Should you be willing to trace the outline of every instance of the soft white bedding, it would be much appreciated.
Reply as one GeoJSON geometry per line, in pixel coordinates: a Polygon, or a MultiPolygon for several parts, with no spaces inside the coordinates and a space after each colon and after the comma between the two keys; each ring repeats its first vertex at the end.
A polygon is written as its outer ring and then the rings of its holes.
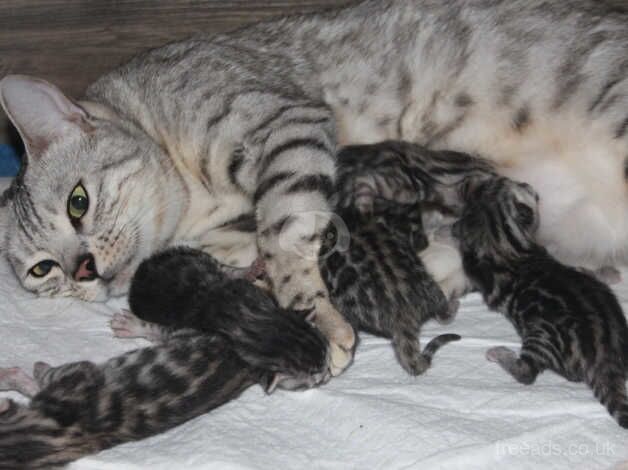
{"type": "MultiPolygon", "coordinates": [[[[464,336],[462,341],[444,346],[437,354],[432,368],[420,378],[408,377],[400,368],[387,341],[364,334],[352,368],[320,389],[303,392],[279,391],[268,397],[257,387],[250,389],[239,399],[168,432],[140,442],[129,443],[73,463],[70,469],[93,469],[274,469],[489,469],[544,468],[569,469],[628,468],[628,440],[628,433],[615,423],[585,385],[571,383],[550,372],[541,375],[533,386],[519,385],[496,365],[485,361],[484,350],[495,345],[519,346],[519,341],[510,324],[499,315],[488,311],[476,294],[464,299],[456,321],[448,327],[429,322],[424,329],[423,342],[440,333],[454,332],[464,336]]],[[[29,369],[37,359],[55,364],[84,359],[101,361],[122,351],[147,344],[141,340],[120,340],[113,338],[107,326],[110,315],[126,302],[120,298],[104,304],[85,303],[74,299],[38,299],[21,289],[3,258],[0,262],[0,367],[17,365],[29,369]]],[[[628,280],[617,288],[625,309],[628,305],[628,280]]]]}

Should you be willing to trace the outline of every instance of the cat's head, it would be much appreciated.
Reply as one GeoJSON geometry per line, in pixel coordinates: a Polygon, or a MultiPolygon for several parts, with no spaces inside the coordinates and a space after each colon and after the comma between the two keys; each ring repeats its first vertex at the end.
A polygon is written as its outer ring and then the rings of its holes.
{"type": "Polygon", "coordinates": [[[458,240],[463,254],[470,254],[478,258],[505,259],[516,257],[534,244],[534,237],[539,225],[538,195],[530,185],[514,181],[504,177],[494,177],[483,180],[467,181],[461,185],[461,199],[467,202],[460,218],[452,227],[452,233],[458,240]]]}
{"type": "Polygon", "coordinates": [[[110,295],[118,295],[126,292],[132,275],[139,262],[162,244],[164,239],[171,235],[177,222],[180,198],[170,197],[166,187],[175,192],[180,184],[165,153],[157,144],[130,122],[121,118],[109,108],[95,103],[77,103],[67,98],[54,86],[41,80],[23,76],[9,76],[0,81],[0,103],[24,140],[26,150],[25,169],[16,180],[0,211],[0,245],[24,288],[42,295],[76,296],[88,300],[103,300],[110,295]]]}

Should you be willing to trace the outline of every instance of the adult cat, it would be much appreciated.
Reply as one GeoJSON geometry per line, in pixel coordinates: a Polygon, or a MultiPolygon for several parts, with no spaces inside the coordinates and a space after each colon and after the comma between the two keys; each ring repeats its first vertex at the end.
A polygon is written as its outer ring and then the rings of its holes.
{"type": "Polygon", "coordinates": [[[13,189],[7,205],[5,240],[9,260],[25,288],[39,293],[97,299],[126,292],[131,275],[143,257],[166,245],[191,241],[224,263],[246,265],[262,254],[277,297],[282,306],[300,309],[315,305],[317,323],[332,343],[332,371],[337,374],[350,360],[355,336],[331,305],[316,264],[321,232],[329,218],[328,198],[334,181],[334,154],[338,144],[400,139],[481,154],[495,161],[506,175],[532,183],[542,196],[540,239],[560,260],[594,267],[627,261],[628,220],[625,165],[628,148],[628,16],[597,0],[450,0],[368,0],[346,9],[261,23],[227,34],[178,42],[142,54],[90,85],[84,100],[76,104],[47,82],[21,76],[7,76],[0,84],[1,104],[24,138],[28,155],[28,169],[13,189]]]}

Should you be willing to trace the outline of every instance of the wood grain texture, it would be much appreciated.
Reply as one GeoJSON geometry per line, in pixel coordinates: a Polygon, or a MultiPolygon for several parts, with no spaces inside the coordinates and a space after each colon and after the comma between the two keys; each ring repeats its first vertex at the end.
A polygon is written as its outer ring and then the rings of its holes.
{"type": "MultiPolygon", "coordinates": [[[[247,23],[288,13],[304,12],[347,4],[352,0],[114,0],[0,0],[0,77],[10,73],[19,73],[39,76],[54,83],[71,96],[80,97],[87,85],[99,76],[140,51],[201,32],[210,34],[227,31],[247,23]]],[[[8,141],[6,116],[0,110],[0,142],[8,141]]],[[[599,0],[613,3],[628,8],[628,0],[599,0]]]]}
{"type": "MultiPolygon", "coordinates": [[[[10,73],[18,73],[39,76],[54,83],[71,96],[80,97],[87,85],[101,75],[140,51],[198,33],[217,33],[236,28],[244,24],[288,13],[305,12],[347,4],[350,0],[159,0],[0,0],[0,77],[10,73]]],[[[8,140],[6,118],[0,110],[0,142],[8,140]]]]}

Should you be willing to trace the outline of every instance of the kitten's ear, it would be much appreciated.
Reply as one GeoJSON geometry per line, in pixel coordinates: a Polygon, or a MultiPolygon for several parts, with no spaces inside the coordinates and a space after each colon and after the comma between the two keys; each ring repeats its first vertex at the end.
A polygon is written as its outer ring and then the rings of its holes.
{"type": "Polygon", "coordinates": [[[89,115],[79,106],[63,95],[61,91],[53,85],[43,80],[21,75],[9,75],[0,81],[0,103],[23,139],[29,158],[35,159],[39,157],[53,141],[77,130],[88,130],[92,128],[89,121],[89,115]]]}

